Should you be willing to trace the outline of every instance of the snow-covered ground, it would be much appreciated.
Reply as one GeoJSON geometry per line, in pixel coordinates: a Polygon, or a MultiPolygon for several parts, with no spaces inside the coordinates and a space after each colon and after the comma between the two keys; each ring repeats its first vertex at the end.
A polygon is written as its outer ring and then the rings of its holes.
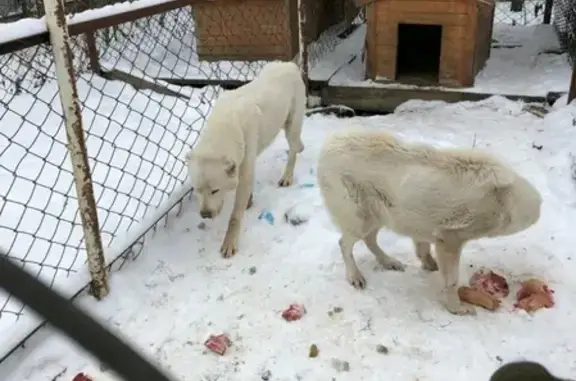
{"type": "MultiPolygon", "coordinates": [[[[148,90],[138,91],[122,82],[105,80],[100,77],[84,74],[78,78],[78,91],[83,110],[83,119],[102,236],[108,260],[117,258],[138,235],[144,224],[150,225],[150,212],[157,208],[165,208],[182,188],[186,174],[182,157],[196,139],[217,92],[209,88],[201,90],[177,89],[190,99],[161,95],[148,90]]],[[[0,86],[0,114],[0,245],[24,263],[27,269],[43,280],[71,296],[89,281],[85,267],[86,253],[83,246],[83,234],[77,209],[76,193],[73,187],[72,167],[66,151],[66,139],[57,84],[54,80],[48,80],[41,86],[27,88],[22,94],[15,94],[14,88],[0,86]]],[[[0,351],[2,355],[21,340],[39,323],[26,309],[21,316],[22,304],[0,291],[0,351]]]]}
{"type": "MultiPolygon", "coordinates": [[[[307,147],[299,162],[299,184],[285,191],[273,187],[285,157],[283,139],[261,159],[259,196],[248,218],[240,255],[231,262],[221,261],[217,254],[226,218],[199,232],[193,202],[186,203],[182,217],[170,216],[171,227],[156,235],[136,262],[112,277],[113,295],[98,305],[87,299],[82,301],[188,380],[207,373],[218,362],[215,374],[238,368],[223,379],[242,379],[269,368],[278,380],[313,377],[329,372],[331,356],[351,362],[351,375],[366,375],[371,364],[423,359],[422,365],[410,365],[414,377],[440,369],[434,360],[452,353],[442,335],[460,334],[483,343],[483,334],[462,333],[467,327],[443,313],[428,285],[438,280],[413,268],[415,283],[398,286],[400,275],[390,274],[392,289],[356,293],[343,281],[342,266],[335,244],[337,236],[322,209],[314,183],[314,167],[319,145],[328,132],[354,121],[315,116],[307,120],[304,137],[307,147]],[[200,357],[201,343],[210,330],[226,329],[239,336],[230,361],[200,357]],[[310,312],[306,320],[288,327],[278,319],[277,312],[292,300],[304,301],[310,312]],[[395,333],[385,327],[443,327],[452,321],[454,326],[425,339],[395,333]],[[313,217],[307,224],[294,228],[283,223],[283,212],[295,204],[295,211],[313,217]],[[307,366],[306,349],[313,340],[321,347],[320,364],[307,366]],[[387,358],[374,357],[370,347],[378,341],[392,348],[387,358]],[[275,218],[273,226],[257,218],[263,209],[270,209],[275,218]],[[256,351],[260,342],[270,342],[271,356],[256,351]],[[389,302],[396,293],[412,301],[398,308],[400,301],[389,302]],[[344,307],[344,312],[327,318],[327,311],[334,306],[344,307]],[[188,357],[206,364],[187,371],[188,357]],[[394,312],[385,310],[386,303],[394,305],[394,312]],[[374,320],[374,328],[365,328],[366,322],[374,320]],[[260,304],[253,296],[264,295],[260,304]],[[169,285],[180,281],[176,291],[169,285]],[[405,323],[401,314],[410,314],[405,323]]],[[[27,269],[69,296],[78,291],[88,280],[69,160],[65,150],[65,136],[49,48],[32,48],[0,59],[0,243],[26,262],[27,269]]],[[[209,88],[198,90],[167,86],[190,99],[161,95],[83,73],[78,81],[100,219],[108,259],[115,258],[183,194],[185,173],[181,155],[194,141],[219,89],[209,88]]],[[[361,123],[397,129],[408,137],[444,144],[496,144],[493,148],[521,164],[552,202],[548,214],[563,216],[538,225],[542,236],[554,229],[553,247],[570,247],[565,227],[573,220],[574,188],[570,182],[568,148],[557,144],[568,144],[573,107],[559,110],[542,121],[520,110],[518,105],[497,98],[477,104],[447,105],[413,102],[389,116],[356,120],[361,123]],[[545,145],[541,152],[527,148],[511,155],[523,138],[545,145]],[[527,129],[523,137],[515,137],[519,128],[527,129]]],[[[128,71],[136,76],[251,80],[265,62],[198,62],[191,9],[182,8],[135,23],[122,24],[114,34],[116,41],[102,50],[101,66],[128,71]]],[[[495,24],[495,44],[509,47],[492,49],[492,57],[469,91],[545,95],[547,91],[567,91],[570,69],[565,54],[540,54],[559,45],[550,26],[517,27],[495,24]]],[[[310,49],[311,77],[334,85],[381,86],[365,79],[360,56],[365,30],[362,26],[346,39],[337,38],[341,25],[327,32],[310,49]]],[[[0,365],[0,379],[51,379],[65,367],[70,375],[87,361],[64,342],[46,331],[27,343],[28,349],[0,365]]],[[[0,356],[10,349],[38,323],[38,319],[0,291],[0,356]]],[[[518,238],[471,245],[469,251],[497,251],[481,257],[482,264],[494,264],[508,242],[516,242],[516,250],[531,243],[518,238]]],[[[45,30],[43,19],[0,25],[1,40],[45,30]]],[[[144,0],[85,12],[70,19],[72,23],[164,1],[144,0]]],[[[521,315],[509,323],[499,314],[480,318],[504,324],[493,329],[497,333],[532,329],[521,315]]],[[[415,264],[406,241],[385,233],[382,242],[415,264]]],[[[554,323],[570,312],[565,308],[542,314],[541,327],[554,323]]],[[[485,369],[488,359],[478,350],[465,372],[476,375],[475,369],[485,369]]],[[[543,272],[555,285],[570,280],[555,267],[543,272]]],[[[513,277],[519,276],[518,259],[501,264],[513,277]]],[[[520,336],[504,347],[521,354],[520,336]]],[[[507,4],[498,4],[496,21],[504,20],[507,4]]],[[[563,363],[560,342],[550,364],[563,363]]],[[[576,288],[565,287],[557,296],[567,299],[576,288]]],[[[526,23],[529,13],[514,14],[518,25],[526,23]]],[[[545,263],[538,257],[520,267],[545,263]]],[[[403,376],[404,368],[381,376],[403,376]]],[[[530,342],[525,353],[538,355],[530,342]]],[[[496,338],[485,345],[497,351],[496,338]]],[[[82,61],[82,51],[76,51],[76,61],[82,61]]],[[[545,252],[541,238],[537,253],[545,252]]],[[[368,254],[364,266],[373,267],[368,254]]],[[[497,353],[498,358],[508,359],[507,353],[497,353]]]]}
{"type": "Polygon", "coordinates": [[[529,0],[524,2],[523,9],[519,12],[511,12],[511,2],[497,1],[495,5],[495,15],[494,17],[495,23],[522,26],[530,26],[542,24],[544,19],[544,12],[545,0],[529,0]]]}
{"type": "MultiPolygon", "coordinates": [[[[571,334],[576,308],[571,302],[576,298],[575,261],[573,250],[576,240],[571,228],[576,222],[576,194],[571,154],[576,153],[575,136],[576,105],[566,106],[564,97],[543,120],[523,110],[523,104],[496,97],[477,103],[407,102],[392,115],[345,119],[316,115],[306,119],[302,137],[306,148],[297,162],[296,185],[282,190],[275,185],[285,164],[287,144],[281,136],[258,161],[254,206],[247,212],[238,255],[227,261],[218,252],[231,204],[226,205],[223,216],[201,228],[195,199],[185,201],[180,217],[171,216],[169,227],[159,230],[136,261],[111,275],[111,295],[101,302],[82,296],[78,302],[182,380],[258,380],[269,373],[269,380],[318,380],[322,379],[440,381],[450,378],[474,381],[485,381],[502,362],[525,358],[542,362],[560,377],[570,377],[576,370],[573,353],[576,337],[571,334]],[[315,171],[319,148],[327,134],[354,124],[392,131],[402,138],[442,146],[478,146],[502,156],[541,191],[544,201],[541,220],[532,228],[515,236],[475,241],[466,246],[461,271],[463,283],[480,266],[495,268],[507,274],[514,296],[518,281],[534,274],[547,280],[556,292],[557,306],[531,315],[514,311],[509,301],[496,313],[479,310],[476,317],[459,317],[449,314],[439,302],[440,275],[421,271],[409,240],[383,230],[378,240],[389,253],[409,265],[405,273],[381,271],[363,244],[356,246],[356,257],[368,280],[368,289],[359,292],[347,283],[337,243],[338,234],[325,213],[315,181],[315,171]],[[206,352],[202,344],[209,334],[227,332],[235,345],[222,357],[206,352]],[[304,303],[308,312],[301,321],[287,323],[280,316],[280,311],[292,302],[304,303]],[[288,209],[308,221],[293,227],[282,218],[288,209]],[[334,359],[349,362],[349,373],[339,373],[333,366],[334,359]],[[309,345],[318,345],[319,357],[308,358],[309,345]],[[257,217],[265,210],[274,216],[273,223],[257,217]],[[389,354],[378,353],[376,345],[386,345],[389,354]]],[[[26,347],[0,366],[0,378],[7,381],[30,381],[69,380],[79,371],[87,371],[98,381],[102,380],[97,361],[59,335],[46,330],[26,347]]]]}
{"type": "MultiPolygon", "coordinates": [[[[457,89],[459,91],[482,93],[545,96],[548,91],[568,92],[571,70],[567,53],[562,53],[553,25],[517,26],[494,24],[491,54],[483,69],[476,76],[474,86],[469,88],[457,89]]],[[[330,85],[339,86],[354,86],[400,88],[412,88],[416,86],[395,83],[387,84],[366,79],[365,65],[361,58],[366,27],[362,26],[338,45],[311,69],[311,78],[316,79],[324,79],[327,71],[330,85]]],[[[456,89],[444,88],[449,92],[456,89]]]]}

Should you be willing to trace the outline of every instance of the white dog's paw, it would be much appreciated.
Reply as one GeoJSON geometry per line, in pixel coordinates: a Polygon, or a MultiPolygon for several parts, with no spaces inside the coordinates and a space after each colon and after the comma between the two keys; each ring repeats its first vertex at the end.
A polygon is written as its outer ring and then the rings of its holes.
{"type": "Polygon", "coordinates": [[[379,263],[384,269],[396,271],[401,271],[401,272],[405,271],[406,265],[405,265],[401,262],[393,258],[387,258],[378,261],[379,263]]]}
{"type": "Polygon", "coordinates": [[[284,175],[279,181],[278,184],[278,186],[283,187],[287,187],[292,185],[293,181],[293,177],[291,176],[284,175]]]}
{"type": "Polygon", "coordinates": [[[428,257],[422,261],[422,269],[433,272],[434,271],[438,271],[438,265],[436,261],[432,256],[428,257]]]}
{"type": "Polygon", "coordinates": [[[235,255],[237,251],[237,239],[234,237],[229,236],[231,235],[226,234],[220,250],[221,253],[223,258],[229,258],[235,255]]]}
{"type": "Polygon", "coordinates": [[[446,306],[447,310],[451,313],[457,315],[464,315],[475,316],[476,314],[476,310],[473,306],[465,304],[462,303],[458,301],[457,303],[447,303],[446,306]]]}
{"type": "Polygon", "coordinates": [[[350,284],[354,287],[358,289],[363,289],[365,288],[367,283],[365,278],[364,277],[360,272],[361,271],[355,270],[357,271],[352,271],[347,273],[347,278],[350,284]]]}

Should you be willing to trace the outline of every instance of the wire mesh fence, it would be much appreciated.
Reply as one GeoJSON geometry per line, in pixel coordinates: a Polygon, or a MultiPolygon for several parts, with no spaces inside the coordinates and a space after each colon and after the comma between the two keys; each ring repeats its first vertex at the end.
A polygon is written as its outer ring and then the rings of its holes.
{"type": "Polygon", "coordinates": [[[573,64],[576,59],[576,2],[573,0],[557,0],[554,9],[554,25],[558,34],[561,45],[568,53],[573,64]]]}
{"type": "MultiPolygon", "coordinates": [[[[243,2],[217,3],[198,0],[192,5],[132,21],[128,18],[121,24],[82,32],[71,37],[74,66],[102,240],[109,261],[118,259],[114,268],[139,255],[148,231],[154,228],[187,194],[184,154],[195,142],[225,81],[250,81],[268,60],[293,60],[299,52],[297,1],[243,2]],[[183,87],[170,84],[175,79],[193,80],[194,86],[183,87]]],[[[0,55],[0,236],[0,245],[25,268],[50,286],[66,290],[70,297],[89,281],[85,271],[86,252],[74,185],[72,168],[66,147],[67,141],[52,48],[45,43],[0,55]]],[[[308,1],[306,39],[310,48],[309,61],[312,65],[335,48],[339,35],[355,15],[342,4],[330,11],[334,13],[327,20],[322,9],[313,9],[308,1]]],[[[0,291],[0,357],[18,343],[39,323],[20,302],[0,291]]],[[[39,4],[18,2],[9,12],[2,11],[0,18],[43,15],[39,4]]],[[[96,7],[94,1],[72,9],[69,1],[68,9],[80,10],[96,7]]]]}
{"type": "MultiPolygon", "coordinates": [[[[546,0],[507,0],[501,1],[497,0],[496,3],[494,21],[495,23],[512,25],[513,26],[529,26],[543,24],[545,19],[545,12],[547,4],[546,0]]],[[[549,2],[550,7],[551,2],[549,2]]]]}
{"type": "MultiPolygon", "coordinates": [[[[14,21],[25,18],[36,18],[44,16],[45,14],[44,8],[42,0],[2,0],[0,3],[0,23],[4,23],[14,21]]],[[[74,13],[89,9],[93,9],[121,2],[123,0],[69,0],[64,2],[65,8],[67,13],[74,13]]]]}
{"type": "MultiPolygon", "coordinates": [[[[117,259],[118,268],[128,259],[137,258],[143,246],[146,232],[154,228],[187,194],[184,154],[195,142],[217,97],[229,81],[245,82],[253,79],[268,60],[295,60],[300,46],[298,1],[221,2],[194,0],[193,4],[136,20],[132,19],[111,27],[86,30],[72,37],[73,58],[102,239],[109,260],[117,259]],[[187,80],[192,86],[175,86],[175,80],[187,80]]],[[[0,54],[0,240],[0,245],[25,267],[52,287],[71,289],[70,295],[84,286],[88,276],[72,275],[85,271],[86,253],[73,180],[73,173],[66,147],[67,143],[52,50],[48,43],[0,54]]],[[[363,22],[363,15],[350,0],[304,1],[305,35],[311,79],[320,60],[330,57],[354,27],[363,22]]],[[[0,355],[10,349],[37,323],[22,304],[6,294],[0,294],[0,355]]],[[[499,2],[495,21],[524,26],[542,22],[544,0],[526,1],[521,12],[510,12],[510,2],[499,2]]],[[[0,23],[27,17],[38,17],[45,14],[39,0],[0,0],[0,23]]],[[[88,0],[84,2],[66,2],[67,11],[76,12],[118,2],[114,0],[88,0]]]]}
{"type": "MultiPolygon", "coordinates": [[[[70,274],[81,271],[87,258],[73,184],[72,169],[66,148],[64,124],[50,45],[40,45],[0,57],[0,178],[0,190],[3,200],[0,210],[0,229],[1,243],[11,253],[17,253],[22,264],[51,286],[68,287],[70,274]],[[41,256],[33,255],[40,250],[49,254],[41,256]]],[[[192,145],[202,126],[210,106],[218,91],[214,88],[191,90],[165,87],[165,92],[138,89],[124,82],[107,79],[90,71],[86,36],[72,38],[78,89],[103,242],[110,249],[130,231],[134,231],[153,210],[164,204],[183,182],[186,174],[181,156],[192,145]]],[[[102,52],[102,70],[133,67],[143,79],[143,72],[154,66],[157,71],[174,72],[176,64],[188,63],[182,52],[186,44],[170,45],[170,40],[178,39],[179,29],[191,22],[189,9],[180,9],[142,22],[137,21],[94,33],[96,45],[102,52]]],[[[0,295],[0,330],[9,332],[26,318],[24,306],[5,295],[0,295]]],[[[126,242],[121,249],[111,254],[118,256],[128,247],[126,242]]]]}

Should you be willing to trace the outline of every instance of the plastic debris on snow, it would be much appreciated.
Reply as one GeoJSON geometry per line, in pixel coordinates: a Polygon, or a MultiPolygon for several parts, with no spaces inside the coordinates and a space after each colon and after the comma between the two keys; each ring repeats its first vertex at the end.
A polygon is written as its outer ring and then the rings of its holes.
{"type": "Polygon", "coordinates": [[[266,210],[261,211],[261,212],[258,217],[259,220],[263,220],[267,221],[270,225],[274,225],[274,223],[275,219],[273,214],[268,210],[264,209],[266,210]]]}
{"type": "Polygon", "coordinates": [[[294,321],[299,320],[306,314],[306,310],[303,304],[292,303],[288,308],[283,311],[281,316],[287,321],[294,321]]]}

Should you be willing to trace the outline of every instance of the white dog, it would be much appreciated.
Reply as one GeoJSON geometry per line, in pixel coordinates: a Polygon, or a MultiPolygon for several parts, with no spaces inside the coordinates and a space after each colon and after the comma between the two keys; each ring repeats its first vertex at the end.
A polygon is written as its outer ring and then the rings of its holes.
{"type": "Polygon", "coordinates": [[[186,160],[193,187],[200,204],[200,214],[202,218],[213,218],[219,215],[226,195],[229,191],[236,190],[233,210],[230,217],[227,231],[221,247],[221,252],[224,257],[231,257],[236,253],[238,237],[245,209],[252,205],[252,190],[256,159],[260,153],[272,143],[281,129],[284,129],[289,147],[287,165],[278,186],[286,187],[292,184],[297,154],[303,151],[304,147],[301,138],[301,130],[306,107],[306,97],[305,86],[298,66],[291,62],[271,62],[264,66],[258,77],[251,82],[237,89],[224,92],[217,100],[196,146],[186,154],[186,160]]]}
{"type": "Polygon", "coordinates": [[[525,179],[494,157],[475,149],[437,149],[427,145],[403,143],[386,132],[365,130],[349,130],[334,134],[325,141],[320,155],[317,175],[322,197],[332,219],[342,232],[339,243],[349,282],[357,288],[364,288],[366,283],[353,258],[353,246],[361,239],[385,269],[404,271],[404,264],[390,257],[378,246],[377,235],[382,226],[398,234],[412,238],[416,252],[425,270],[434,271],[439,267],[445,283],[446,309],[455,314],[473,314],[475,309],[460,302],[457,291],[459,283],[459,267],[461,251],[467,241],[480,238],[510,235],[526,229],[538,221],[542,200],[538,191],[525,179]],[[438,265],[430,252],[431,243],[435,244],[438,265]]]}

